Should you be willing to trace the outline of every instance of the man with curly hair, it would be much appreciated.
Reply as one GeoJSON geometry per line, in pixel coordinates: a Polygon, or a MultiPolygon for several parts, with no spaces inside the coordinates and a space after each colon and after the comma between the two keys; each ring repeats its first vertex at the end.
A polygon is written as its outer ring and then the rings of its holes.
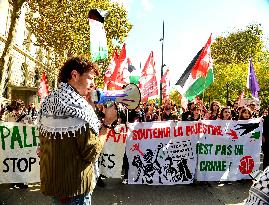
{"type": "Polygon", "coordinates": [[[98,66],[82,57],[76,57],[68,60],[59,71],[59,84],[58,88],[50,93],[44,100],[41,107],[38,126],[40,135],[40,167],[41,189],[42,193],[49,196],[53,196],[55,204],[91,205],[91,197],[98,175],[97,159],[103,147],[108,130],[117,118],[117,111],[113,105],[104,111],[104,119],[100,122],[94,111],[94,104],[91,100],[91,92],[95,90],[95,85],[94,80],[98,73],[98,66]]]}

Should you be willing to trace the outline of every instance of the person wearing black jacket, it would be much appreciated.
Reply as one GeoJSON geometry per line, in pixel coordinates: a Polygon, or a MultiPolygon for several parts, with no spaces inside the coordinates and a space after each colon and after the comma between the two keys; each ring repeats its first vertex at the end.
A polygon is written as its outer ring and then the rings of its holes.
{"type": "Polygon", "coordinates": [[[188,110],[183,113],[182,116],[182,121],[189,121],[189,119],[192,115],[192,111],[195,106],[195,103],[193,102],[189,102],[187,106],[187,108],[188,110]]]}
{"type": "Polygon", "coordinates": [[[263,171],[269,164],[269,116],[265,116],[267,117],[264,117],[263,128],[262,145],[262,150],[264,155],[263,160],[263,171]]]}

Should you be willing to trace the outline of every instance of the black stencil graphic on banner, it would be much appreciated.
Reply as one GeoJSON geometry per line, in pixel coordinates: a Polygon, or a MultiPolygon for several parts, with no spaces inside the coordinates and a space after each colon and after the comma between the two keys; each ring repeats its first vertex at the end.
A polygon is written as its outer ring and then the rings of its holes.
{"type": "Polygon", "coordinates": [[[254,130],[259,127],[259,123],[248,123],[246,124],[237,124],[235,127],[237,128],[234,130],[245,130],[239,135],[241,136],[248,133],[252,132],[254,130]]]}
{"type": "Polygon", "coordinates": [[[145,154],[139,149],[139,145],[135,143],[133,151],[135,150],[139,152],[140,155],[136,155],[133,157],[132,164],[137,170],[137,175],[133,182],[138,182],[141,180],[142,184],[153,184],[153,178],[158,179],[158,183],[162,184],[165,182],[184,182],[191,181],[194,176],[191,172],[188,166],[188,160],[194,159],[194,155],[191,144],[191,141],[181,141],[180,143],[178,142],[173,143],[171,142],[164,147],[162,143],[158,145],[156,150],[146,149],[145,154]]]}
{"type": "Polygon", "coordinates": [[[143,162],[139,155],[135,155],[132,162],[132,165],[136,167],[138,170],[137,178],[133,181],[137,183],[140,177],[141,176],[142,178],[142,184],[146,183],[148,184],[152,184],[153,182],[153,175],[154,177],[155,173],[158,173],[159,177],[159,183],[163,184],[162,183],[161,178],[162,169],[159,162],[158,161],[158,157],[159,153],[163,146],[162,142],[161,144],[159,144],[157,148],[156,154],[154,157],[154,153],[151,149],[147,149],[145,154],[143,156],[143,162]]]}
{"type": "Polygon", "coordinates": [[[178,182],[180,181],[185,182],[191,180],[193,177],[187,165],[187,159],[183,158],[178,160],[174,160],[170,157],[168,157],[164,160],[168,163],[164,166],[164,170],[163,175],[166,180],[170,182],[178,182]]]}

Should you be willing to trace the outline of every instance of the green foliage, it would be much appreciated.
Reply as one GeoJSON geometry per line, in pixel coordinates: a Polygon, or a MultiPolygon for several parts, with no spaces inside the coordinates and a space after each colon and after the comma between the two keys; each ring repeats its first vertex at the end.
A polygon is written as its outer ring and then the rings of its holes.
{"type": "Polygon", "coordinates": [[[256,58],[257,55],[261,52],[263,47],[262,36],[263,32],[258,24],[248,25],[245,30],[239,30],[230,33],[226,36],[221,36],[217,37],[212,45],[212,57],[214,60],[215,64],[229,64],[233,63],[237,64],[242,63],[246,63],[250,57],[256,58]]]}
{"type": "Polygon", "coordinates": [[[170,94],[170,98],[174,104],[179,105],[181,105],[181,100],[180,102],[181,96],[179,92],[175,90],[171,90],[170,94]]]}
{"type": "MultiPolygon", "coordinates": [[[[94,8],[103,10],[109,12],[104,24],[105,29],[107,33],[107,39],[110,57],[114,47],[112,44],[112,39],[118,39],[122,43],[126,37],[132,26],[128,20],[126,10],[118,4],[112,3],[108,0],[98,1],[100,0],[76,0],[78,1],[62,0],[58,1],[48,0],[39,1],[33,0],[29,0],[28,2],[32,12],[27,16],[27,20],[29,23],[31,32],[37,37],[37,44],[45,48],[52,48],[55,53],[59,54],[60,61],[64,62],[68,57],[72,56],[83,55],[90,58],[89,48],[90,42],[88,15],[89,10],[94,8]],[[39,17],[35,17],[37,13],[39,17]]],[[[108,64],[108,60],[98,63],[101,69],[101,74],[103,74],[105,69],[108,64]]],[[[101,75],[99,81],[102,82],[103,75],[101,75]]]]}
{"type": "Polygon", "coordinates": [[[217,37],[211,48],[212,50],[212,55],[214,63],[214,82],[205,92],[204,101],[207,101],[215,99],[219,100],[224,106],[228,100],[234,101],[239,97],[242,91],[244,91],[246,97],[251,97],[251,93],[247,90],[246,86],[249,64],[249,58],[252,57],[255,71],[260,87],[259,96],[262,102],[262,108],[269,102],[268,96],[269,92],[268,82],[269,74],[269,53],[266,51],[262,37],[262,30],[258,24],[247,26],[245,30],[240,30],[230,33],[226,36],[221,36],[217,37]],[[228,97],[227,94],[227,89],[228,91],[228,97]]]}

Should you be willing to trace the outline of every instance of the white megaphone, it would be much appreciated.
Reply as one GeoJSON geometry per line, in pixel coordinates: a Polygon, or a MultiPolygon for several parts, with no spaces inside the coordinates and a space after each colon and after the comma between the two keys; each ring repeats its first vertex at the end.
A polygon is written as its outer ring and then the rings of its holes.
{"type": "Polygon", "coordinates": [[[141,98],[141,96],[139,88],[134,84],[128,84],[122,89],[124,90],[104,90],[98,89],[94,91],[91,93],[91,97],[92,101],[98,104],[105,104],[111,102],[117,102],[122,104],[129,109],[136,109],[138,106],[140,102],[141,98]]]}

